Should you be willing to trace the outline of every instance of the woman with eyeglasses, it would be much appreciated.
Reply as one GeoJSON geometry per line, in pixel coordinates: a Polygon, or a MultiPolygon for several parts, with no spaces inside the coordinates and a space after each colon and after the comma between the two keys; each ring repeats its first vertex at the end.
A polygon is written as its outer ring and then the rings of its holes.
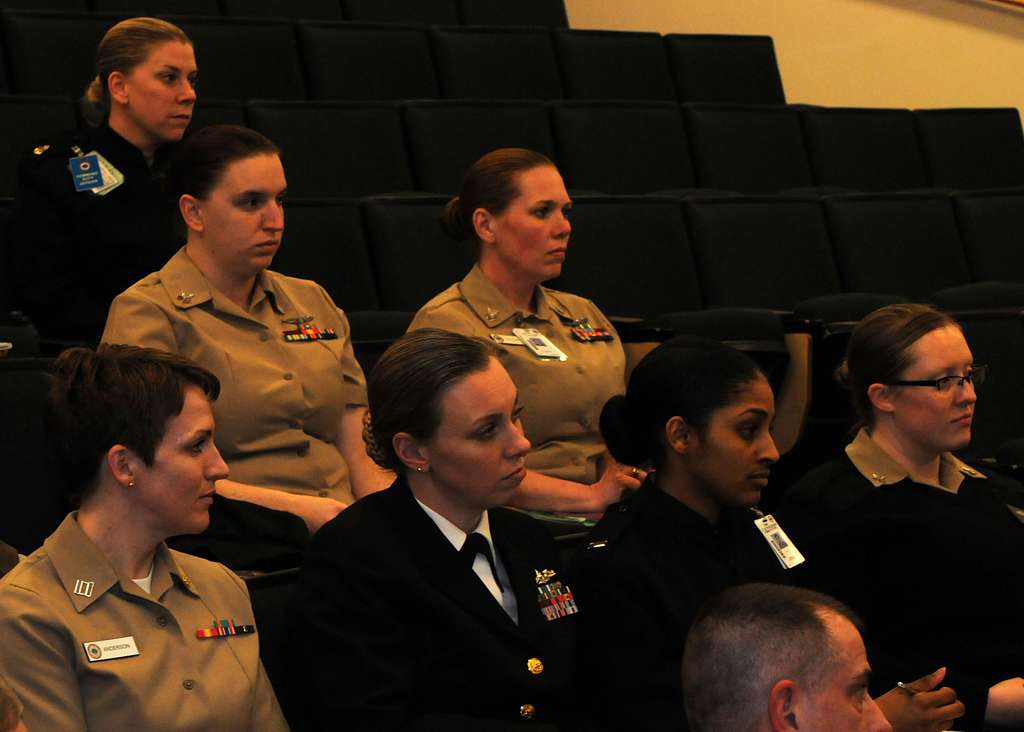
{"type": "Polygon", "coordinates": [[[986,367],[977,365],[957,321],[927,305],[901,304],[884,307],[870,314],[855,328],[837,376],[850,391],[862,425],[843,456],[810,472],[791,490],[779,514],[785,517],[791,534],[807,558],[807,582],[850,603],[866,619],[876,682],[881,689],[945,666],[945,684],[955,689],[967,710],[957,729],[1019,728],[1024,722],[1024,652],[1020,627],[1024,603],[1024,486],[1006,477],[965,464],[952,453],[969,445],[977,395],[986,367]]]}

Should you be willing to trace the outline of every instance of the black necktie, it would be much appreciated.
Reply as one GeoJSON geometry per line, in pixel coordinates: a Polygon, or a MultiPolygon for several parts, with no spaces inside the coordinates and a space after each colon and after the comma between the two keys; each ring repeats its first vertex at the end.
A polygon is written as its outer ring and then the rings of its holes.
{"type": "Polygon", "coordinates": [[[478,554],[483,554],[492,570],[492,574],[500,592],[503,593],[504,591],[489,544],[484,536],[479,533],[475,532],[468,535],[459,553],[471,569],[478,554]]]}

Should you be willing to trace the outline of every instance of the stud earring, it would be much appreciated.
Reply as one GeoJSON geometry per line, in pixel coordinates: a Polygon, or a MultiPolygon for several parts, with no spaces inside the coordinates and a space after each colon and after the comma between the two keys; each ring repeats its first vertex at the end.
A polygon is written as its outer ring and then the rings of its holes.
{"type": "Polygon", "coordinates": [[[128,489],[133,489],[135,488],[135,484],[134,480],[130,480],[127,485],[128,489]]]}

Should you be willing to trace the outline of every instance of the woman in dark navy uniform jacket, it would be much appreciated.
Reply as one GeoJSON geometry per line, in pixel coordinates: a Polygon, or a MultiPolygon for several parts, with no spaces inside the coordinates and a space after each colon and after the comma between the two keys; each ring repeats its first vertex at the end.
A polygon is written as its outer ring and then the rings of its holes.
{"type": "Polygon", "coordinates": [[[488,342],[434,329],[423,329],[406,335],[385,352],[368,379],[369,416],[364,437],[374,459],[400,476],[389,489],[366,496],[325,526],[315,536],[299,581],[298,614],[294,627],[297,677],[303,677],[306,703],[319,729],[374,730],[503,730],[521,727],[570,730],[581,726],[573,707],[574,639],[577,607],[560,569],[557,549],[547,530],[528,516],[503,508],[525,476],[524,458],[531,444],[522,436],[517,390],[488,342]]]}
{"type": "Polygon", "coordinates": [[[601,414],[601,432],[616,461],[656,468],[638,492],[611,508],[593,530],[590,541],[573,565],[571,577],[583,611],[580,617],[581,692],[587,695],[591,715],[604,727],[615,730],[686,730],[680,672],[685,637],[698,607],[709,596],[729,586],[756,579],[784,581],[784,571],[754,524],[754,508],[778,454],[770,432],[774,414],[773,394],[764,375],[748,357],[726,346],[699,339],[674,339],[649,353],[631,374],[626,395],[611,398],[601,414]]]}
{"type": "Polygon", "coordinates": [[[17,304],[31,317],[45,337],[98,341],[111,300],[138,279],[160,267],[184,241],[176,228],[176,209],[162,195],[160,179],[172,144],[181,139],[192,117],[197,69],[192,45],[185,33],[171,23],[151,18],[133,18],[114,25],[103,38],[97,50],[97,74],[86,90],[82,110],[91,127],[41,142],[19,166],[16,205],[9,236],[17,304]],[[78,181],[90,186],[77,191],[71,160],[94,154],[99,157],[91,163],[103,167],[102,178],[78,181]]]}
{"type": "MultiPolygon", "coordinates": [[[[772,391],[763,373],[748,357],[719,343],[693,338],[679,338],[661,345],[639,363],[630,378],[626,395],[609,400],[601,416],[601,433],[616,459],[633,464],[652,464],[655,470],[637,493],[608,510],[570,574],[582,608],[580,634],[581,693],[587,693],[590,711],[599,726],[613,730],[687,730],[680,671],[688,628],[702,603],[718,591],[747,581],[791,582],[804,565],[803,555],[787,534],[785,525],[755,509],[771,467],[779,457],[770,432],[775,413],[772,391]]],[[[930,691],[942,677],[915,680],[916,697],[895,689],[877,701],[898,732],[938,730],[961,712],[951,690],[930,691]]]]}
{"type": "Polygon", "coordinates": [[[807,474],[788,494],[780,513],[787,518],[795,539],[808,552],[807,579],[814,586],[843,599],[866,618],[868,643],[878,680],[887,684],[946,665],[946,681],[959,695],[967,710],[955,729],[1023,728],[1024,720],[1024,646],[1020,624],[1024,613],[1024,487],[1010,478],[970,467],[951,453],[968,446],[979,385],[985,368],[977,365],[956,321],[926,305],[890,305],[869,315],[854,329],[839,377],[850,390],[863,426],[841,457],[807,474]]]}

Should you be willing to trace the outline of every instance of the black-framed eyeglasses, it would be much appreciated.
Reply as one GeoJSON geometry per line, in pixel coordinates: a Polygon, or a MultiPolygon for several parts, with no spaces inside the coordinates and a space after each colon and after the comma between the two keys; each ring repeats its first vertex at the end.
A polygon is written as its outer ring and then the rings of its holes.
{"type": "Polygon", "coordinates": [[[966,383],[978,387],[984,383],[987,372],[988,365],[977,364],[972,366],[967,374],[947,376],[931,380],[898,380],[887,383],[892,386],[910,386],[933,387],[938,391],[944,393],[951,391],[954,386],[963,387],[966,383]]]}

